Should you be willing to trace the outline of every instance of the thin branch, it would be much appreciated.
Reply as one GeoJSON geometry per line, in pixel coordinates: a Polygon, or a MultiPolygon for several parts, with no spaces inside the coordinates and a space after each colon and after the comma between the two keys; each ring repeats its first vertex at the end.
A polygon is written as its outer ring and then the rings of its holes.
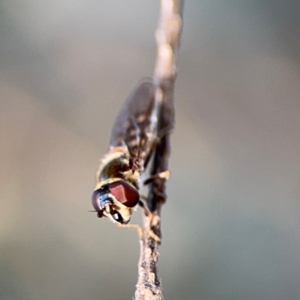
{"type": "MultiPolygon", "coordinates": [[[[162,100],[163,106],[162,113],[159,119],[159,129],[166,132],[160,132],[161,138],[156,148],[152,166],[151,175],[158,174],[168,169],[168,160],[170,153],[170,133],[173,128],[174,122],[174,106],[173,101],[175,81],[177,72],[176,70],[177,54],[179,46],[182,26],[182,20],[183,0],[161,0],[160,9],[160,18],[156,32],[157,52],[157,58],[153,77],[156,87],[155,97],[158,101],[158,97],[162,100]]],[[[157,263],[159,255],[158,249],[159,241],[153,238],[153,232],[161,238],[160,216],[162,204],[166,201],[165,186],[165,179],[158,178],[149,183],[149,192],[147,200],[147,204],[153,216],[143,216],[143,235],[140,241],[140,256],[138,268],[139,275],[136,287],[135,300],[163,300],[161,284],[157,274],[157,263]]]]}

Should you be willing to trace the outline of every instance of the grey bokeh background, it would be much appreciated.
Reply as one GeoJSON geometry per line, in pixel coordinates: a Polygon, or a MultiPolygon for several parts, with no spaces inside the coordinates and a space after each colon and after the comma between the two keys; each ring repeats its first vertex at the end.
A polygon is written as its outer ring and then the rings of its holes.
{"type": "MultiPolygon", "coordinates": [[[[300,154],[299,150],[300,104],[300,1],[221,1],[193,0],[185,4],[183,36],[179,59],[179,74],[176,89],[176,129],[172,137],[171,178],[168,183],[169,200],[163,211],[163,241],[158,273],[162,279],[165,299],[252,299],[300,299],[300,203],[300,154]]],[[[94,175],[100,156],[105,153],[113,120],[127,95],[140,78],[152,74],[155,56],[154,32],[158,15],[158,2],[151,0],[104,1],[98,0],[74,1],[2,0],[0,4],[0,200],[0,300],[97,299],[132,299],[137,276],[138,244],[136,232],[117,229],[109,221],[97,219],[91,212],[90,196],[94,185],[94,175]]],[[[137,211],[133,221],[141,220],[137,211]]]]}

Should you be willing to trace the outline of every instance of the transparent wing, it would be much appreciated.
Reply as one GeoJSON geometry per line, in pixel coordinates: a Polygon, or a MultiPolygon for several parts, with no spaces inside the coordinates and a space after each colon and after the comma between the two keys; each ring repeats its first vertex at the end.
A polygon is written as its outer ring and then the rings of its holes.
{"type": "Polygon", "coordinates": [[[153,81],[150,79],[143,79],[132,92],[127,99],[115,121],[112,131],[110,143],[110,148],[121,147],[128,149],[130,155],[133,160],[139,162],[141,166],[144,166],[150,155],[157,138],[157,132],[161,106],[159,103],[155,103],[155,89],[153,81]]]}

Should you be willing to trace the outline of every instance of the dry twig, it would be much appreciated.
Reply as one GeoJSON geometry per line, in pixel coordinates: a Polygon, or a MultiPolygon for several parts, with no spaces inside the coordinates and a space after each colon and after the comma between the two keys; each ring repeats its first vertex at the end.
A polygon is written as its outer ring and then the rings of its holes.
{"type": "MultiPolygon", "coordinates": [[[[170,152],[170,131],[172,130],[174,122],[174,107],[173,102],[174,88],[176,77],[176,64],[182,26],[182,12],[183,0],[161,0],[159,25],[156,32],[157,50],[157,58],[153,77],[156,87],[155,97],[162,97],[162,101],[164,106],[163,113],[160,117],[159,124],[159,128],[169,128],[164,133],[157,146],[155,151],[151,175],[158,174],[168,169],[168,160],[170,152]]],[[[157,178],[150,183],[147,201],[148,206],[153,215],[149,216],[144,215],[143,220],[143,235],[140,241],[140,256],[138,268],[139,275],[136,287],[135,300],[163,300],[161,284],[157,274],[157,262],[159,254],[158,249],[159,241],[153,238],[152,231],[161,238],[160,221],[160,213],[162,204],[166,201],[165,186],[165,179],[161,178],[157,178]]]]}

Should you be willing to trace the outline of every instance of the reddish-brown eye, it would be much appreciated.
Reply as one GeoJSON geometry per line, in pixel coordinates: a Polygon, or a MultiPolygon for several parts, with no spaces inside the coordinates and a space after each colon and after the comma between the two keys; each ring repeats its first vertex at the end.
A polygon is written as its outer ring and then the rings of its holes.
{"type": "Polygon", "coordinates": [[[128,207],[133,207],[138,203],[139,199],[139,194],[137,190],[125,181],[118,181],[116,182],[110,183],[108,187],[112,195],[120,202],[124,205],[128,207]]]}

